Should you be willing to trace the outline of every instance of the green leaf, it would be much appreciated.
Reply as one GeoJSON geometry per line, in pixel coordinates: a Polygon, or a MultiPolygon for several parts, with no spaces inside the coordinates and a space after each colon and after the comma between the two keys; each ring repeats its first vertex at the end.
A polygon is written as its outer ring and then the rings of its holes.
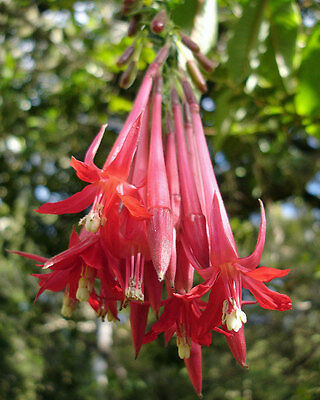
{"type": "Polygon", "coordinates": [[[295,99],[296,108],[299,115],[312,116],[319,116],[320,110],[320,32],[320,22],[315,27],[306,47],[303,52],[299,74],[300,78],[295,99]]]}
{"type": "Polygon", "coordinates": [[[275,56],[280,76],[284,79],[284,83],[287,84],[287,77],[291,74],[293,67],[297,43],[296,43],[299,26],[301,22],[300,14],[297,5],[291,0],[283,0],[281,1],[275,0],[270,1],[270,37],[274,48],[275,56]]]}
{"type": "Polygon", "coordinates": [[[232,79],[236,84],[241,82],[249,73],[249,60],[250,52],[256,45],[258,41],[258,36],[263,19],[265,6],[266,6],[267,0],[254,0],[249,2],[244,6],[241,18],[238,21],[235,28],[233,37],[228,41],[228,51],[229,59],[227,65],[232,79]]]}
{"type": "Polygon", "coordinates": [[[196,0],[188,0],[188,4],[187,7],[184,1],[182,4],[176,4],[178,5],[174,8],[173,8],[171,16],[173,20],[176,25],[184,30],[189,31],[192,29],[194,21],[194,17],[197,12],[198,8],[198,1],[196,0]]]}

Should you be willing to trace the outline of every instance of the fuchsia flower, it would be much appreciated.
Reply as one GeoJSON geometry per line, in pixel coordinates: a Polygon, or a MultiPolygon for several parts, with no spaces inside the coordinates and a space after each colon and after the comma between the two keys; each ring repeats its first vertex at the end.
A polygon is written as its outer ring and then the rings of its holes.
{"type": "Polygon", "coordinates": [[[91,205],[91,210],[79,223],[84,226],[79,237],[73,230],[67,250],[50,259],[28,253],[14,252],[39,262],[44,269],[50,269],[50,273],[34,274],[39,280],[40,287],[37,297],[45,290],[65,292],[62,315],[70,317],[78,301],[87,301],[102,319],[117,320],[118,310],[129,306],[133,345],[136,357],[144,343],[151,342],[164,332],[166,345],[175,334],[179,357],[183,359],[196,392],[201,396],[201,347],[211,345],[212,331],[224,334],[232,352],[241,366],[246,366],[246,351],[243,325],[248,321],[242,305],[258,302],[263,308],[282,311],[292,308],[290,297],[269,289],[264,283],[286,275],[290,271],[259,266],[265,241],[266,223],[264,208],[261,200],[261,223],[256,248],[250,256],[243,258],[239,257],[228,217],[212,166],[201,120],[199,107],[189,83],[182,78],[184,113],[176,88],[171,89],[171,111],[167,107],[166,118],[166,152],[163,148],[162,119],[163,90],[160,70],[169,53],[169,46],[165,45],[149,67],[130,113],[102,168],[98,168],[93,161],[102,140],[106,125],[102,127],[87,151],[83,163],[72,157],[71,164],[80,179],[88,183],[84,189],[63,201],[43,204],[37,212],[55,214],[78,213],[91,205]],[[257,301],[242,301],[242,288],[248,289],[257,301]],[[146,333],[150,306],[157,320],[146,333]],[[195,286],[193,277],[196,270],[203,281],[195,286]],[[95,280],[101,281],[99,291],[94,288],[95,280]],[[205,294],[210,294],[207,301],[202,300],[205,294]]]}

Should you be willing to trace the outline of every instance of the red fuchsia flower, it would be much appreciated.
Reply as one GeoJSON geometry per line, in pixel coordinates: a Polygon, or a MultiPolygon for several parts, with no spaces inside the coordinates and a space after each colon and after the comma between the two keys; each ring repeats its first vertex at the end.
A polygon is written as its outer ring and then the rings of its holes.
{"type": "Polygon", "coordinates": [[[141,114],[131,127],[121,149],[111,164],[107,168],[100,169],[92,162],[104,133],[106,125],[103,126],[87,151],[84,162],[79,161],[72,157],[71,161],[71,165],[76,171],[78,177],[84,181],[90,183],[83,190],[64,200],[56,203],[47,203],[41,206],[37,211],[41,213],[58,214],[79,212],[93,203],[90,213],[79,222],[85,226],[87,231],[94,233],[104,224],[108,217],[110,210],[115,204],[119,198],[134,217],[139,218],[148,218],[149,214],[141,202],[136,188],[126,182],[138,140],[142,116],[141,114]]]}
{"type": "Polygon", "coordinates": [[[108,287],[107,291],[108,295],[107,300],[118,300],[122,298],[122,292],[113,277],[109,274],[108,279],[103,279],[101,274],[108,274],[108,268],[104,259],[99,240],[99,236],[85,233],[80,236],[73,230],[69,242],[69,248],[65,251],[49,259],[29,253],[14,251],[13,253],[41,262],[43,269],[51,269],[51,273],[41,274],[31,274],[39,279],[39,284],[40,288],[37,294],[36,299],[46,290],[58,292],[64,290],[65,294],[61,314],[66,317],[71,317],[72,313],[75,308],[78,301],[90,301],[91,296],[96,297],[94,289],[94,281],[99,276],[105,291],[108,287]]]}
{"type": "Polygon", "coordinates": [[[245,346],[243,324],[247,322],[246,314],[241,310],[242,300],[242,287],[249,290],[263,308],[282,311],[293,308],[289,296],[269,290],[264,284],[274,278],[279,278],[288,274],[289,270],[281,270],[273,268],[263,267],[258,268],[264,245],[266,228],[265,212],[261,200],[261,222],[256,249],[250,256],[243,258],[239,257],[237,250],[233,248],[226,226],[227,221],[222,218],[221,205],[215,193],[209,222],[210,230],[210,257],[213,268],[218,269],[220,273],[218,278],[213,285],[207,306],[201,318],[201,324],[204,332],[212,327],[222,324],[229,331],[234,331],[233,336],[227,339],[233,353],[241,365],[246,366],[245,359],[245,346]]]}
{"type": "Polygon", "coordinates": [[[166,155],[166,168],[168,180],[171,203],[171,207],[173,216],[173,241],[170,262],[166,275],[166,280],[172,288],[174,285],[175,277],[176,273],[177,253],[176,245],[177,233],[180,229],[181,199],[179,177],[177,165],[177,158],[175,142],[175,137],[173,125],[170,114],[167,112],[166,119],[167,134],[166,155]]]}
{"type": "MultiPolygon", "coordinates": [[[[291,300],[288,296],[274,292],[267,288],[264,283],[276,277],[283,277],[290,271],[264,267],[258,268],[264,245],[266,228],[265,212],[261,200],[261,224],[256,249],[251,255],[245,258],[239,258],[229,221],[214,173],[206,142],[199,112],[199,108],[188,82],[183,81],[184,90],[191,112],[194,136],[196,163],[202,183],[197,186],[203,210],[206,216],[208,226],[211,267],[205,271],[205,277],[210,273],[219,274],[213,285],[207,306],[201,317],[202,332],[206,332],[220,324],[229,331],[233,332],[233,336],[227,339],[232,352],[241,365],[245,366],[245,346],[243,326],[247,319],[241,308],[242,302],[242,287],[248,289],[255,297],[260,305],[265,308],[277,310],[286,310],[292,308],[291,300]]],[[[190,257],[196,267],[194,258],[190,257]]]]}
{"type": "Polygon", "coordinates": [[[149,99],[151,89],[154,77],[160,67],[165,60],[168,54],[168,47],[163,47],[154,61],[150,66],[146,74],[132,109],[121,132],[118,137],[102,169],[95,166],[93,160],[102,139],[106,126],[107,125],[103,125],[100,131],[87,151],[84,162],[81,162],[72,157],[71,165],[76,171],[78,177],[84,181],[90,183],[83,190],[65,200],[55,203],[47,203],[41,206],[37,211],[41,213],[57,214],[72,213],[76,213],[81,211],[92,204],[92,208],[90,212],[81,222],[88,231],[95,233],[105,222],[108,216],[108,212],[113,205],[118,196],[124,205],[134,217],[143,219],[151,216],[141,204],[140,198],[135,188],[127,183],[129,173],[138,142],[142,118],[149,99]]]}
{"type": "Polygon", "coordinates": [[[153,215],[148,221],[148,238],[152,261],[158,275],[159,281],[163,280],[169,266],[172,251],[173,235],[173,222],[169,189],[164,158],[162,139],[161,120],[161,109],[162,97],[161,93],[162,85],[162,77],[158,75],[155,83],[153,99],[153,107],[151,125],[151,133],[149,159],[147,181],[147,201],[148,211],[153,215]]]}
{"type": "Polygon", "coordinates": [[[171,99],[175,124],[175,128],[177,140],[179,174],[181,190],[182,213],[181,220],[181,225],[182,229],[181,238],[185,246],[189,248],[195,259],[201,268],[207,268],[209,265],[209,251],[206,227],[206,221],[202,212],[192,169],[188,155],[188,151],[186,146],[181,107],[177,93],[174,88],[171,93],[171,99]]]}

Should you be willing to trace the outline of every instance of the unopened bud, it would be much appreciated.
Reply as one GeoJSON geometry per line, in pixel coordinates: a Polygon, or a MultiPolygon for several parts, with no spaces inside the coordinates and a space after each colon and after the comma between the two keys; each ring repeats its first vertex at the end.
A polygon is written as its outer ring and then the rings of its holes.
{"type": "Polygon", "coordinates": [[[135,15],[131,18],[128,29],[128,36],[130,37],[134,36],[137,32],[139,24],[139,22],[141,17],[138,13],[137,15],[135,15]]]}
{"type": "Polygon", "coordinates": [[[181,34],[181,40],[183,44],[187,47],[194,53],[196,53],[200,51],[200,49],[198,45],[188,36],[184,34],[181,34]]]}
{"type": "Polygon", "coordinates": [[[128,67],[123,73],[121,76],[119,84],[121,88],[126,89],[128,89],[134,82],[136,78],[137,72],[137,65],[135,61],[131,61],[131,62],[128,67]]]}
{"type": "Polygon", "coordinates": [[[156,57],[154,61],[154,62],[160,66],[165,62],[168,56],[169,52],[169,45],[165,45],[165,46],[161,48],[156,57]]]}
{"type": "Polygon", "coordinates": [[[215,63],[210,60],[210,59],[200,52],[194,54],[195,57],[203,69],[207,71],[208,72],[213,72],[216,66],[215,63]]]}
{"type": "Polygon", "coordinates": [[[117,66],[120,67],[128,63],[130,59],[134,52],[135,48],[133,45],[132,45],[128,47],[119,58],[117,62],[117,66]]]}
{"type": "Polygon", "coordinates": [[[165,10],[161,10],[160,12],[155,15],[151,22],[151,31],[156,34],[157,34],[161,33],[164,29],[166,24],[167,18],[166,12],[165,10]]]}
{"type": "Polygon", "coordinates": [[[207,90],[207,86],[204,78],[202,74],[196,64],[194,60],[188,60],[186,64],[187,65],[187,69],[192,80],[196,87],[204,94],[207,90]]]}

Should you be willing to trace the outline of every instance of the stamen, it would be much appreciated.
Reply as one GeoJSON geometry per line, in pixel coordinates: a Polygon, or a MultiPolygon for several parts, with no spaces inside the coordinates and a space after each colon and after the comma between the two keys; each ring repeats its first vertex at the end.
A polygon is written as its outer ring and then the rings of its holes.
{"type": "Polygon", "coordinates": [[[86,216],[80,219],[79,224],[80,225],[84,225],[87,231],[92,233],[96,233],[100,227],[104,225],[105,219],[102,215],[103,207],[101,204],[97,204],[86,216]]]}
{"type": "Polygon", "coordinates": [[[70,318],[72,317],[72,314],[75,308],[76,308],[77,302],[75,299],[71,298],[66,294],[65,295],[63,299],[63,302],[61,310],[61,314],[63,317],[70,318]]]}
{"type": "Polygon", "coordinates": [[[222,315],[222,324],[226,324],[229,331],[233,330],[234,332],[238,332],[242,326],[242,324],[246,323],[247,319],[246,315],[236,303],[232,297],[228,301],[227,299],[223,302],[222,315]]]}
{"type": "Polygon", "coordinates": [[[177,340],[178,354],[181,359],[182,359],[186,358],[187,360],[190,356],[191,346],[191,339],[192,338],[183,336],[184,337],[177,336],[176,342],[177,340]]]}

